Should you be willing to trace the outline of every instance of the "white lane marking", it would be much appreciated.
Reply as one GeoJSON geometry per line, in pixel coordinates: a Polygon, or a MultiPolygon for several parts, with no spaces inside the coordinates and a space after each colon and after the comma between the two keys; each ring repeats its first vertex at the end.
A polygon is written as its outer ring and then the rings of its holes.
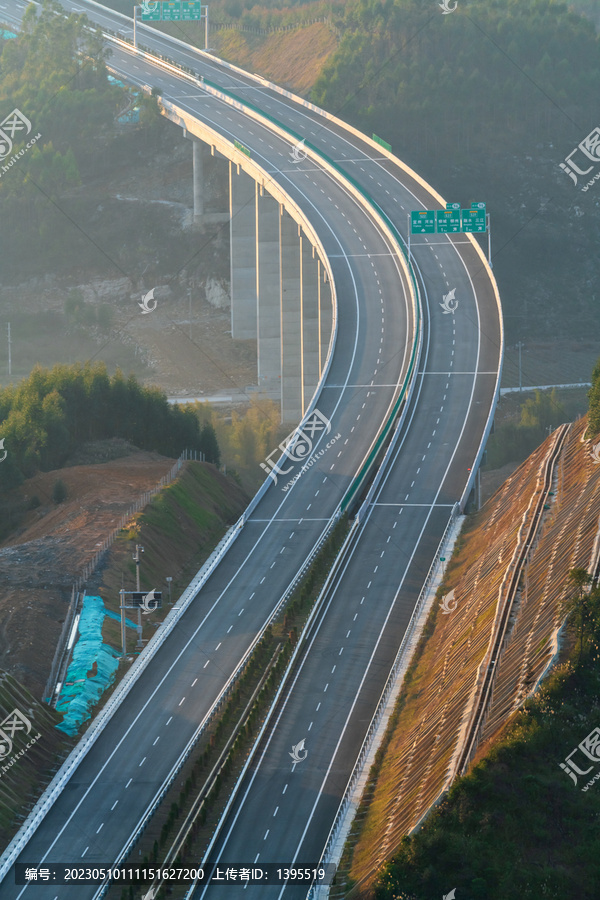
{"type": "Polygon", "coordinates": [[[273,816],[274,818],[277,814],[279,807],[278,805],[275,809],[274,814],[273,812],[273,816]]]}
{"type": "Polygon", "coordinates": [[[338,655],[341,656],[342,653],[344,648],[342,647],[340,650],[338,655]]]}
{"type": "Polygon", "coordinates": [[[321,705],[321,702],[319,702],[316,708],[316,712],[317,710],[318,712],[321,705]]]}
{"type": "Polygon", "coordinates": [[[241,616],[244,611],[244,608],[242,608],[238,614],[238,617],[241,616]]]}
{"type": "Polygon", "coordinates": [[[126,786],[126,790],[128,788],[133,779],[131,778],[130,778],[126,786]]]}
{"type": "MultiPolygon", "coordinates": [[[[199,678],[195,678],[191,685],[192,686],[193,686],[197,683],[198,679],[199,678]]],[[[219,644],[217,648],[216,649],[221,645],[219,644]]]]}
{"type": "Polygon", "coordinates": [[[335,664],[332,669],[331,675],[332,674],[335,672],[336,666],[335,664]]]}
{"type": "Polygon", "coordinates": [[[288,787],[288,784],[286,783],[283,789],[282,794],[286,794],[285,793],[288,787]]]}
{"type": "MultiPolygon", "coordinates": [[[[249,600],[253,599],[254,595],[255,597],[255,592],[253,592],[250,596],[249,600]]],[[[273,565],[275,564],[274,562],[273,565]]],[[[271,567],[272,569],[272,566],[271,567]]]]}
{"type": "Polygon", "coordinates": [[[312,721],[311,721],[308,727],[308,731],[310,731],[312,727],[313,723],[312,721]]]}
{"type": "Polygon", "coordinates": [[[260,582],[261,585],[265,580],[266,576],[263,576],[263,577],[260,582]]]}
{"type": "Polygon", "coordinates": [[[98,834],[102,828],[104,823],[101,823],[101,824],[98,829],[97,828],[96,834],[98,834]]]}
{"type": "Polygon", "coordinates": [[[141,767],[144,763],[147,757],[144,757],[141,762],[140,762],[138,767],[141,767]]]}
{"type": "Polygon", "coordinates": [[[172,716],[167,720],[166,725],[168,725],[170,723],[173,717],[172,716]]]}
{"type": "Polygon", "coordinates": [[[81,855],[82,859],[84,857],[87,852],[89,848],[89,846],[85,848],[85,849],[81,855]]]}
{"type": "Polygon", "coordinates": [[[270,829],[267,829],[267,830],[264,836],[263,840],[266,840],[269,833],[270,829]]]}
{"type": "Polygon", "coordinates": [[[233,625],[231,625],[228,630],[227,633],[230,633],[231,629],[232,631],[233,625]]]}
{"type": "Polygon", "coordinates": [[[326,692],[328,688],[329,684],[330,683],[327,683],[324,689],[324,692],[326,692]]]}
{"type": "Polygon", "coordinates": [[[351,632],[351,631],[350,629],[347,633],[347,636],[346,637],[348,638],[351,632]]]}
{"type": "Polygon", "coordinates": [[[185,699],[185,695],[180,701],[178,705],[179,706],[181,706],[185,699]]]}
{"type": "Polygon", "coordinates": [[[355,613],[353,621],[357,621],[356,620],[358,613],[355,613]]]}
{"type": "Polygon", "coordinates": [[[153,745],[154,747],[156,743],[157,743],[160,738],[160,736],[157,736],[154,742],[153,741],[153,745]]]}
{"type": "Polygon", "coordinates": [[[119,802],[117,799],[111,808],[111,811],[113,811],[118,803],[119,802]]]}
{"type": "Polygon", "coordinates": [[[203,668],[205,669],[209,663],[210,661],[211,660],[207,660],[204,665],[203,668]]]}

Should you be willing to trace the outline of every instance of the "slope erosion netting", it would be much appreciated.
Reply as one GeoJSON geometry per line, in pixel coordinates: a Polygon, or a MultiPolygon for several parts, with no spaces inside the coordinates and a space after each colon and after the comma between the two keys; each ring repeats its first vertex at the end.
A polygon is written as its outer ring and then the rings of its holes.
{"type": "MultiPolygon", "coordinates": [[[[404,683],[393,732],[389,733],[380,772],[353,855],[350,870],[351,878],[365,885],[372,881],[377,867],[392,855],[404,835],[419,821],[447,784],[464,737],[468,717],[481,681],[479,670],[489,647],[498,610],[499,597],[504,596],[503,578],[532,518],[532,509],[542,485],[542,473],[557,439],[554,434],[511,476],[474,518],[474,526],[463,539],[463,545],[447,572],[446,587],[454,589],[453,612],[444,616],[436,603],[427,630],[432,634],[421,646],[421,655],[404,683]]],[[[536,671],[541,674],[550,652],[531,656],[536,671]]],[[[554,627],[554,618],[546,621],[548,635],[554,627]]]]}

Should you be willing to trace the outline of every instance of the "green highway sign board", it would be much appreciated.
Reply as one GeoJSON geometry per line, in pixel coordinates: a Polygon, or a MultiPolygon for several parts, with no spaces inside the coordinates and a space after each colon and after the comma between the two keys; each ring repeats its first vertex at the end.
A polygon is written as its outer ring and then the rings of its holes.
{"type": "Polygon", "coordinates": [[[485,210],[486,206],[485,202],[474,202],[472,203],[471,204],[471,209],[480,209],[485,210]]]}
{"type": "Polygon", "coordinates": [[[452,202],[454,203],[446,203],[446,209],[449,210],[451,209],[456,210],[460,210],[460,203],[456,202],[452,202]]]}
{"type": "Polygon", "coordinates": [[[437,228],[437,233],[455,233],[461,231],[461,221],[460,208],[457,209],[436,210],[437,228]]]}
{"type": "Polygon", "coordinates": [[[234,140],[234,144],[235,148],[249,157],[251,156],[251,151],[240,142],[238,140],[234,140]]]}
{"type": "Polygon", "coordinates": [[[181,16],[182,20],[200,20],[202,16],[202,7],[200,2],[196,2],[196,0],[181,0],[181,10],[182,14],[181,16]]]}
{"type": "Polygon", "coordinates": [[[426,210],[424,211],[411,211],[411,232],[414,234],[431,234],[435,233],[436,217],[436,210],[426,210]]]}
{"type": "Polygon", "coordinates": [[[141,6],[142,13],[140,18],[144,21],[156,21],[161,20],[161,3],[156,0],[153,2],[147,2],[141,6]]]}
{"type": "Polygon", "coordinates": [[[166,2],[162,2],[162,17],[164,21],[178,21],[182,19],[181,11],[182,3],[178,0],[166,0],[166,2]]]}
{"type": "Polygon", "coordinates": [[[468,210],[465,209],[461,210],[462,226],[462,231],[466,233],[481,232],[486,232],[486,209],[474,208],[468,210]]]}

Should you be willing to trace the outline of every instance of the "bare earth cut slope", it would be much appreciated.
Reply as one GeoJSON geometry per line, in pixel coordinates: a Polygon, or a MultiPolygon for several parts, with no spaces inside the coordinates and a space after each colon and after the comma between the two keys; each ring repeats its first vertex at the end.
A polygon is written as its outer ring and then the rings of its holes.
{"type": "MultiPolygon", "coordinates": [[[[592,572],[597,562],[598,515],[600,510],[600,468],[590,451],[591,443],[583,440],[588,419],[558,429],[504,484],[473,519],[472,527],[461,539],[446,576],[446,614],[435,603],[414,663],[407,675],[393,720],[384,742],[377,779],[368,785],[342,868],[357,885],[351,896],[368,895],[379,867],[393,856],[405,834],[411,831],[469,763],[478,758],[558,657],[558,632],[565,616],[560,606],[569,593],[569,570],[578,566],[592,572]]],[[[342,896],[334,889],[331,896],[342,896]]]]}

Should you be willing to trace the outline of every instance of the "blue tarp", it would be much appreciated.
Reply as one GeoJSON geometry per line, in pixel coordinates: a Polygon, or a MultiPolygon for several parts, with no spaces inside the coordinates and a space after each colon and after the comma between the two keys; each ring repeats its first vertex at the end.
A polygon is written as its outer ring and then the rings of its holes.
{"type": "Polygon", "coordinates": [[[64,715],[63,721],[55,727],[72,736],[76,734],[81,724],[91,717],[91,711],[113,679],[118,666],[119,654],[112,648],[102,642],[102,628],[104,617],[108,613],[100,596],[85,596],[78,626],[79,636],[74,648],[70,665],[55,708],[64,715]],[[97,663],[97,672],[93,674],[94,663],[97,663]]]}

